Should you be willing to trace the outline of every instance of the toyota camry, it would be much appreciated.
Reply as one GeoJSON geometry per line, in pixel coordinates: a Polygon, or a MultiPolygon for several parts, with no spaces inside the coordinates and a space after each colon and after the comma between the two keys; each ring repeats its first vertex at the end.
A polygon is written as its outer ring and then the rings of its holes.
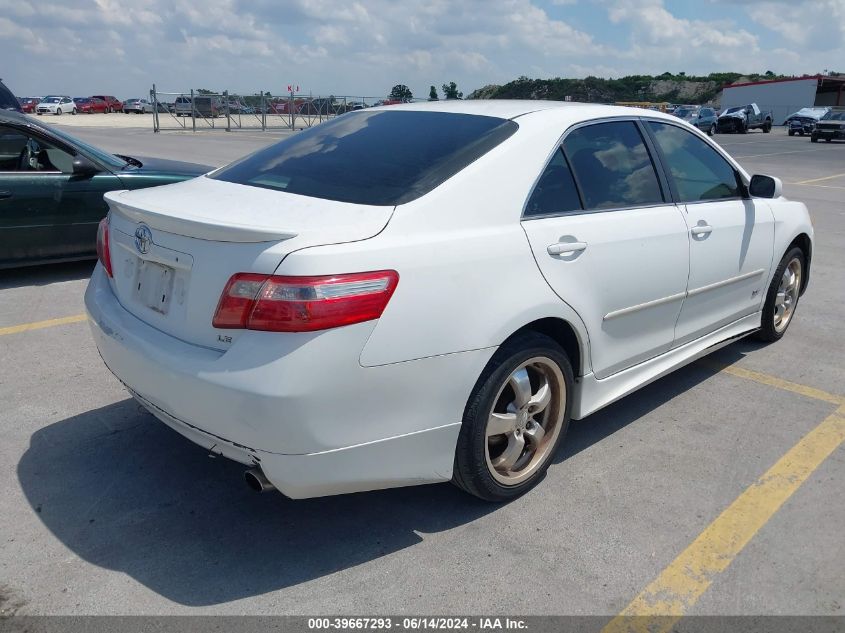
{"type": "Polygon", "coordinates": [[[611,106],[531,101],[451,101],[376,108],[345,114],[194,180],[152,189],[107,193],[110,212],[100,225],[97,266],[85,298],[94,337],[105,364],[150,413],[209,452],[242,462],[249,485],[299,498],[450,480],[468,492],[491,502],[514,498],[540,481],[566,436],[567,426],[686,363],[748,334],[773,343],[785,334],[808,282],[814,234],[805,205],[785,198],[778,178],[749,174],[706,135],[680,119],[657,112],[611,106]]]}

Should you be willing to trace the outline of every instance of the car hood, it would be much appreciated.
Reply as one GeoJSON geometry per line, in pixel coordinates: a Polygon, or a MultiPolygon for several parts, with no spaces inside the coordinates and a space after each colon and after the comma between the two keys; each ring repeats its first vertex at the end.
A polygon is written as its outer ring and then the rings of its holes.
{"type": "Polygon", "coordinates": [[[199,176],[212,171],[214,167],[195,163],[150,157],[133,157],[142,163],[142,166],[136,169],[136,173],[159,173],[176,174],[190,176],[199,176]]]}
{"type": "Polygon", "coordinates": [[[719,116],[719,119],[734,118],[743,119],[747,116],[742,112],[736,112],[732,113],[726,113],[719,116]]]}

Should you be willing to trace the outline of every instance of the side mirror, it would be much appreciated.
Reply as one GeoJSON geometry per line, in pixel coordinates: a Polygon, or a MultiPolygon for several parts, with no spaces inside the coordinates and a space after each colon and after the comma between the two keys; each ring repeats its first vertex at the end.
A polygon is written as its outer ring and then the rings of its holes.
{"type": "Polygon", "coordinates": [[[749,187],[749,192],[752,197],[767,198],[769,199],[778,198],[782,195],[782,182],[779,178],[763,175],[754,175],[751,179],[749,187]]]}
{"type": "Polygon", "coordinates": [[[84,156],[78,154],[78,155],[74,157],[72,164],[73,168],[73,175],[78,176],[91,176],[99,172],[99,168],[94,163],[84,156]]]}

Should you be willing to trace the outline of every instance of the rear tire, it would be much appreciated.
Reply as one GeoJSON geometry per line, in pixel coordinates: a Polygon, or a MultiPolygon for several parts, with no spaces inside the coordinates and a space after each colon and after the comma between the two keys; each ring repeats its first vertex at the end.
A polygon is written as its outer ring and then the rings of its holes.
{"type": "Polygon", "coordinates": [[[716,125],[712,123],[707,132],[708,136],[713,136],[716,132],[716,125]]]}
{"type": "Polygon", "coordinates": [[[75,116],[77,113],[77,109],[75,108],[73,108],[71,112],[71,114],[75,116]]]}
{"type": "Polygon", "coordinates": [[[811,135],[811,139],[810,137],[811,142],[816,143],[818,142],[818,137],[814,135],[811,135]]]}
{"type": "Polygon", "coordinates": [[[470,494],[490,502],[503,502],[524,494],[542,479],[568,429],[574,380],[571,364],[565,352],[553,339],[533,331],[518,335],[500,347],[479,377],[466,406],[456,449],[452,482],[470,494]]]}
{"type": "Polygon", "coordinates": [[[789,136],[793,136],[795,135],[795,131],[793,130],[789,130],[788,133],[789,136]]]}
{"type": "Polygon", "coordinates": [[[793,247],[782,258],[776,270],[767,292],[762,313],[761,329],[754,335],[757,339],[766,342],[775,342],[782,338],[793,319],[799,300],[805,272],[805,255],[799,247],[793,247]]]}

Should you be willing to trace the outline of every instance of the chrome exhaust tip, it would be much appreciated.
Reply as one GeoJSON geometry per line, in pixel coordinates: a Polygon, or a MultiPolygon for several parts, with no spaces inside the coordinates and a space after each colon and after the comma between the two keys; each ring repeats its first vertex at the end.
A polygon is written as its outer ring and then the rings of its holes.
{"type": "Polygon", "coordinates": [[[275,486],[268,480],[260,468],[252,468],[245,471],[244,478],[247,485],[256,492],[261,493],[276,490],[275,486]]]}

